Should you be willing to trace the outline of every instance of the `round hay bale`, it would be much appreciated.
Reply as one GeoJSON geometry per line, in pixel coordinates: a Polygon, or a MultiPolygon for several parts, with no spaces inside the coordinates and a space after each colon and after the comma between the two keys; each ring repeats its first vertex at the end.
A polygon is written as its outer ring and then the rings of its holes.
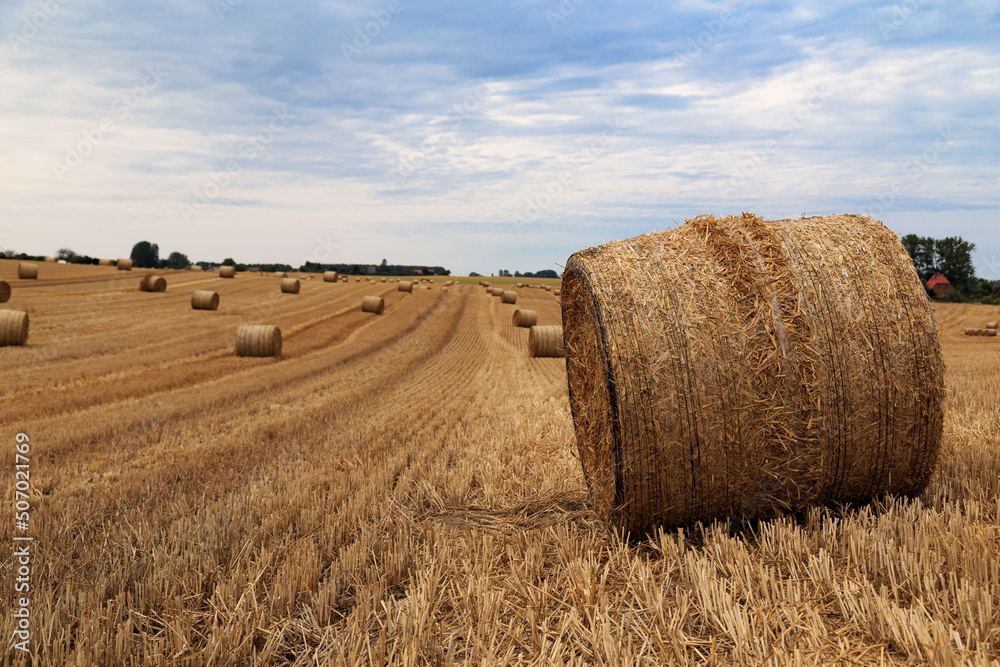
{"type": "Polygon", "coordinates": [[[529,337],[528,344],[530,357],[565,357],[565,351],[562,326],[532,326],[529,330],[529,337]]]}
{"type": "Polygon", "coordinates": [[[489,291],[491,296],[502,297],[504,290],[500,287],[491,287],[489,291]]]}
{"type": "Polygon", "coordinates": [[[191,305],[194,310],[209,310],[214,311],[218,309],[219,301],[219,297],[218,293],[210,290],[196,290],[192,295],[192,300],[191,305]]]}
{"type": "Polygon", "coordinates": [[[115,265],[115,261],[111,259],[99,259],[98,265],[101,266],[113,266],[115,265]]]}
{"type": "Polygon", "coordinates": [[[153,273],[148,273],[141,278],[139,287],[140,291],[149,292],[165,292],[167,286],[166,281],[164,278],[153,273]]]}
{"type": "Polygon", "coordinates": [[[553,290],[553,292],[554,296],[559,297],[561,296],[561,289],[557,289],[559,288],[553,290]]]}
{"type": "Polygon", "coordinates": [[[58,263],[58,258],[56,257],[48,256],[44,258],[44,261],[50,263],[58,263]]]}
{"type": "Polygon", "coordinates": [[[220,266],[219,271],[219,277],[229,279],[235,278],[236,274],[236,270],[234,266],[220,266]]]}
{"type": "Polygon", "coordinates": [[[18,264],[18,279],[37,279],[38,275],[38,268],[37,264],[31,263],[23,262],[18,264]]]}
{"type": "Polygon", "coordinates": [[[293,278],[283,278],[281,281],[280,290],[282,293],[295,294],[299,294],[300,288],[300,280],[293,278]]]}
{"type": "Polygon", "coordinates": [[[384,299],[377,296],[364,296],[362,303],[362,312],[374,313],[379,315],[383,313],[384,309],[384,299]]]}
{"type": "Polygon", "coordinates": [[[381,284],[382,283],[386,283],[387,282],[387,278],[384,277],[380,279],[381,284]]]}
{"type": "Polygon", "coordinates": [[[355,280],[355,282],[361,282],[361,278],[360,277],[356,277],[355,280]]]}
{"type": "Polygon", "coordinates": [[[248,325],[239,327],[237,332],[236,347],[236,355],[243,357],[263,357],[280,356],[282,347],[282,339],[280,330],[277,326],[269,325],[248,325]]]}
{"type": "Polygon", "coordinates": [[[404,292],[412,293],[413,283],[410,281],[400,281],[397,285],[397,291],[404,292]]]}
{"type": "Polygon", "coordinates": [[[29,318],[28,313],[22,311],[10,310],[0,310],[0,346],[20,346],[25,344],[27,340],[29,331],[29,318]]]}
{"type": "Polygon", "coordinates": [[[501,290],[501,297],[502,303],[507,304],[516,304],[517,298],[517,294],[515,291],[505,290],[501,290]]]}
{"type": "Polygon", "coordinates": [[[5,303],[10,300],[11,294],[11,288],[10,284],[5,281],[0,281],[0,303],[5,303]]]}
{"type": "Polygon", "coordinates": [[[998,328],[998,322],[994,321],[993,322],[989,322],[987,323],[985,328],[988,329],[993,330],[997,330],[998,328]]]}
{"type": "Polygon", "coordinates": [[[998,333],[996,329],[983,329],[982,331],[982,335],[988,337],[996,337],[998,333]]]}
{"type": "Polygon", "coordinates": [[[967,336],[973,336],[977,335],[977,329],[973,328],[966,328],[964,331],[964,335],[967,336]]]}
{"type": "Polygon", "coordinates": [[[895,234],[878,221],[855,214],[767,222],[746,214],[723,219],[701,215],[680,227],[577,252],[568,259],[561,287],[570,400],[581,461],[595,508],[606,523],[638,535],[657,528],[725,518],[738,520],[763,518],[813,505],[860,502],[886,494],[913,495],[924,489],[938,458],[943,427],[944,367],[932,311],[914,266],[895,234]]]}
{"type": "Polygon", "coordinates": [[[536,311],[527,309],[518,309],[514,311],[513,318],[513,323],[515,327],[534,327],[537,323],[537,315],[536,311]]]}
{"type": "Polygon", "coordinates": [[[133,266],[133,260],[128,258],[119,258],[116,262],[117,270],[124,271],[131,271],[133,266]]]}

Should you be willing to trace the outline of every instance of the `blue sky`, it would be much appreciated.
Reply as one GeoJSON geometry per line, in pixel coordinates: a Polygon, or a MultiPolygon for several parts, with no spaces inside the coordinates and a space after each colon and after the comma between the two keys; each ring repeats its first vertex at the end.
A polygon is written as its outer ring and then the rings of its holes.
{"type": "Polygon", "coordinates": [[[847,212],[871,213],[900,234],[959,235],[976,243],[979,275],[1000,280],[1000,1],[810,2],[621,2],[611,6],[591,0],[486,3],[377,0],[368,2],[225,0],[126,1],[118,0],[7,0],[0,11],[0,247],[47,255],[64,246],[95,256],[123,256],[141,239],[158,243],[163,255],[177,249],[194,260],[376,262],[442,264],[459,273],[556,269],[579,248],[674,226],[697,214],[754,211],[768,218],[847,212]]]}

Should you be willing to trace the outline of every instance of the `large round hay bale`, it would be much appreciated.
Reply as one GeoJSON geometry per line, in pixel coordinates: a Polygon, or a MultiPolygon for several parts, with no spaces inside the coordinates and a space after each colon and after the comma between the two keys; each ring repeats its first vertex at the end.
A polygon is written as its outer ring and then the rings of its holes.
{"type": "Polygon", "coordinates": [[[133,266],[133,260],[128,258],[119,258],[116,262],[117,270],[124,271],[131,271],[133,266]]]}
{"type": "Polygon", "coordinates": [[[24,262],[18,263],[18,279],[37,279],[38,275],[38,268],[37,264],[24,262]]]}
{"type": "Polygon", "coordinates": [[[513,324],[517,327],[534,327],[537,323],[537,315],[536,311],[527,309],[518,309],[514,311],[513,318],[513,324]]]}
{"type": "Polygon", "coordinates": [[[166,281],[164,278],[153,273],[148,273],[141,278],[139,287],[140,291],[149,292],[164,292],[167,286],[166,281]]]}
{"type": "Polygon", "coordinates": [[[282,339],[280,330],[277,326],[269,325],[248,325],[239,327],[237,334],[236,350],[237,356],[258,357],[280,356],[282,347],[282,339]]]}
{"type": "Polygon", "coordinates": [[[11,288],[10,284],[5,281],[0,281],[0,303],[5,303],[10,300],[11,294],[11,288]]]}
{"type": "Polygon", "coordinates": [[[528,344],[530,357],[565,357],[565,350],[562,326],[532,326],[529,330],[529,337],[528,344]]]}
{"type": "Polygon", "coordinates": [[[568,259],[562,283],[562,305],[571,406],[581,461],[596,510],[608,524],[639,535],[655,528],[723,518],[752,520],[814,505],[860,502],[885,494],[913,495],[924,488],[937,462],[943,426],[944,370],[933,314],[914,266],[895,234],[878,221],[853,214],[767,222],[747,214],[723,219],[703,215],[678,228],[579,251],[568,259]]]}
{"type": "Polygon", "coordinates": [[[283,278],[281,281],[280,289],[282,293],[295,294],[299,294],[300,288],[300,280],[293,278],[283,278]]]}
{"type": "Polygon", "coordinates": [[[209,310],[214,311],[218,309],[219,303],[219,297],[218,293],[210,290],[196,290],[192,295],[192,300],[191,305],[193,309],[200,310],[209,310]]]}
{"type": "Polygon", "coordinates": [[[404,292],[412,293],[413,283],[410,281],[400,281],[397,285],[397,291],[404,292]]]}
{"type": "Polygon", "coordinates": [[[22,311],[10,310],[0,310],[0,346],[19,346],[25,344],[27,340],[29,331],[29,318],[28,313],[22,311]]]}
{"type": "Polygon", "coordinates": [[[115,261],[111,259],[99,259],[98,265],[101,266],[113,266],[115,265],[115,261]]]}
{"type": "Polygon", "coordinates": [[[236,274],[235,266],[220,266],[219,271],[219,278],[225,278],[230,279],[235,278],[236,274]]]}
{"type": "Polygon", "coordinates": [[[58,263],[58,258],[53,256],[46,256],[44,259],[45,262],[52,263],[58,263]]]}
{"type": "Polygon", "coordinates": [[[362,303],[362,312],[374,313],[375,314],[382,314],[384,309],[384,299],[377,296],[364,296],[362,303]]]}
{"type": "Polygon", "coordinates": [[[503,290],[501,295],[502,303],[507,304],[516,304],[517,298],[517,294],[515,291],[507,290],[503,290]]]}

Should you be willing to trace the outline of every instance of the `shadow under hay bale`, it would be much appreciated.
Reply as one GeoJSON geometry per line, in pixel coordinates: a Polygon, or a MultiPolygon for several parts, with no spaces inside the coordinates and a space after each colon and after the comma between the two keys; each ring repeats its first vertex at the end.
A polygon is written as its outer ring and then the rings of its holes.
{"type": "Polygon", "coordinates": [[[702,215],[676,229],[587,249],[569,257],[561,286],[571,408],[581,460],[595,508],[609,526],[636,533],[719,518],[758,519],[815,505],[862,502],[885,494],[912,495],[924,489],[937,461],[943,427],[944,369],[933,315],[912,262],[896,236],[878,221],[854,214],[769,222],[748,214],[722,219],[702,215]]]}

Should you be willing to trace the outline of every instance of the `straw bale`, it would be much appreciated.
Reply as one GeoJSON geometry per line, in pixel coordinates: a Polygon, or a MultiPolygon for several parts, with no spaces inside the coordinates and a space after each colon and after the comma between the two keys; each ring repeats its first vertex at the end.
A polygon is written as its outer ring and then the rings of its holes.
{"type": "Polygon", "coordinates": [[[282,347],[282,339],[280,330],[277,326],[269,325],[248,325],[239,327],[237,334],[236,350],[237,356],[260,357],[280,356],[282,347]]]}
{"type": "Polygon", "coordinates": [[[218,293],[210,290],[196,290],[192,295],[192,300],[191,304],[193,309],[200,310],[210,310],[214,311],[218,309],[219,303],[219,297],[218,293]]]}
{"type": "Polygon", "coordinates": [[[299,294],[300,288],[300,280],[293,278],[283,278],[281,281],[280,289],[282,293],[295,294],[299,294]]]}
{"type": "Polygon", "coordinates": [[[561,296],[561,289],[558,289],[558,288],[553,291],[554,296],[559,297],[561,296]]]}
{"type": "Polygon", "coordinates": [[[515,291],[507,290],[501,290],[502,293],[501,296],[502,303],[507,304],[516,304],[517,298],[517,294],[515,291]]]}
{"type": "Polygon", "coordinates": [[[537,315],[536,311],[527,309],[519,309],[514,311],[513,318],[513,324],[517,327],[534,327],[537,323],[537,315]]]}
{"type": "Polygon", "coordinates": [[[24,262],[18,263],[18,279],[37,279],[38,275],[38,268],[37,264],[24,262]]]}
{"type": "Polygon", "coordinates": [[[117,270],[124,271],[131,271],[133,266],[133,260],[129,258],[119,258],[116,262],[117,270]]]}
{"type": "Polygon", "coordinates": [[[374,296],[364,296],[362,303],[362,312],[365,312],[377,314],[382,314],[384,310],[384,300],[382,297],[374,296]]]}
{"type": "Polygon", "coordinates": [[[44,258],[44,261],[50,263],[58,263],[58,257],[48,256],[44,258]]]}
{"type": "Polygon", "coordinates": [[[974,328],[965,328],[964,333],[965,336],[975,336],[977,335],[978,329],[974,328]]]}
{"type": "Polygon", "coordinates": [[[400,281],[397,285],[397,291],[404,292],[408,292],[408,293],[412,292],[413,287],[413,283],[410,281],[400,281]]]}
{"type": "Polygon", "coordinates": [[[983,335],[987,337],[996,337],[998,332],[997,333],[997,329],[983,329],[983,335]]]}
{"type": "Polygon", "coordinates": [[[10,310],[0,310],[0,346],[20,346],[25,344],[27,340],[29,331],[29,318],[28,313],[22,311],[10,310]]]}
{"type": "Polygon", "coordinates": [[[140,281],[139,290],[146,292],[164,292],[167,286],[165,278],[154,273],[145,274],[140,281]]]}
{"type": "Polygon", "coordinates": [[[235,278],[236,274],[235,266],[220,266],[219,273],[219,278],[225,278],[230,279],[235,278]]]}
{"type": "Polygon", "coordinates": [[[854,214],[767,222],[746,214],[722,219],[703,215],[680,227],[577,252],[565,264],[562,305],[570,399],[580,457],[595,508],[606,523],[638,535],[654,529],[722,518],[736,520],[763,518],[813,505],[860,502],[886,494],[913,495],[925,488],[938,458],[943,427],[944,369],[934,317],[914,266],[895,234],[878,221],[854,214]]]}
{"type": "Polygon", "coordinates": [[[994,321],[993,322],[989,322],[987,323],[985,328],[994,330],[998,329],[998,322],[994,321]]]}
{"type": "Polygon", "coordinates": [[[0,303],[5,303],[10,300],[11,294],[11,287],[9,283],[5,281],[0,281],[0,303]]]}
{"type": "Polygon", "coordinates": [[[323,276],[323,282],[336,282],[339,278],[339,274],[335,271],[326,271],[323,276]]]}
{"type": "Polygon", "coordinates": [[[115,265],[115,261],[111,259],[99,259],[99,263],[98,261],[99,266],[113,266],[115,265]]]}
{"type": "Polygon", "coordinates": [[[529,356],[534,357],[562,357],[566,356],[564,344],[563,326],[532,326],[529,330],[529,356]]]}

